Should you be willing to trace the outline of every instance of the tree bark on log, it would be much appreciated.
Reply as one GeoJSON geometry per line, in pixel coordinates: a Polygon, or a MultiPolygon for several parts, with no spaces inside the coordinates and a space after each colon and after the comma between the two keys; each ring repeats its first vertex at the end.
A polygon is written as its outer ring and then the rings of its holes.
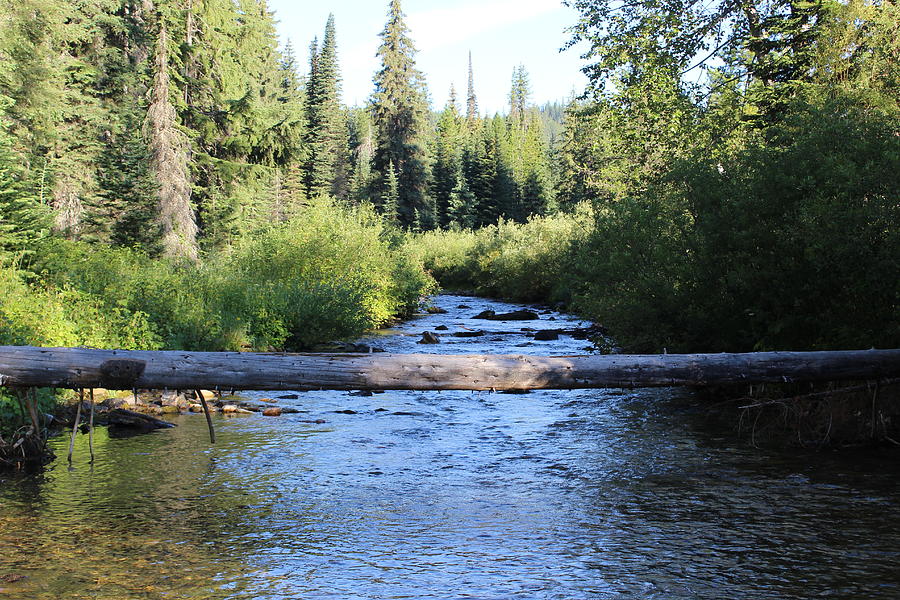
{"type": "Polygon", "coordinates": [[[735,354],[530,356],[522,355],[352,354],[307,354],[102,350],[82,348],[49,348],[18,346],[0,346],[0,385],[73,388],[156,389],[312,390],[319,389],[354,390],[371,389],[456,390],[576,389],[581,388],[692,386],[749,383],[880,379],[900,376],[900,350],[827,351],[823,352],[768,352],[735,354]]]}

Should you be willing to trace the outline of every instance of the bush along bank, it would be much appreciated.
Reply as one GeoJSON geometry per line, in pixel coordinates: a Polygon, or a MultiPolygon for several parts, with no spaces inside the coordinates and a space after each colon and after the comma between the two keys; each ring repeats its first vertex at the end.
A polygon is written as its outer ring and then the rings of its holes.
{"type": "MultiPolygon", "coordinates": [[[[0,345],[79,346],[148,350],[171,349],[219,351],[262,350],[307,350],[320,343],[354,337],[388,322],[412,314],[422,298],[436,290],[435,281],[425,272],[418,258],[399,242],[403,235],[385,226],[370,208],[347,208],[325,199],[311,203],[297,217],[241,239],[198,262],[151,258],[135,251],[45,237],[16,268],[9,255],[0,271],[0,345]]],[[[53,412],[53,404],[64,396],[41,390],[35,412],[28,409],[28,402],[5,390],[0,395],[0,445],[11,446],[27,435],[45,438],[48,424],[44,415],[53,412]]]]}

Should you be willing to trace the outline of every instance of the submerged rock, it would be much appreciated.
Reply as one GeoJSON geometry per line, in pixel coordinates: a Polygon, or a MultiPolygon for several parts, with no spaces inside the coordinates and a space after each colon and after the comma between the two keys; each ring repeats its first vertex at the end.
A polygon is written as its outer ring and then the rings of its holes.
{"type": "Polygon", "coordinates": [[[538,314],[529,310],[518,310],[506,313],[496,313],[492,310],[486,310],[471,318],[474,319],[482,319],[498,321],[523,320],[536,320],[540,319],[538,314]]]}
{"type": "Polygon", "coordinates": [[[554,330],[540,330],[535,333],[534,338],[537,341],[550,341],[559,339],[559,335],[558,331],[554,330]]]}
{"type": "Polygon", "coordinates": [[[422,333],[422,338],[416,343],[421,344],[438,344],[441,342],[436,335],[428,331],[422,333]]]}

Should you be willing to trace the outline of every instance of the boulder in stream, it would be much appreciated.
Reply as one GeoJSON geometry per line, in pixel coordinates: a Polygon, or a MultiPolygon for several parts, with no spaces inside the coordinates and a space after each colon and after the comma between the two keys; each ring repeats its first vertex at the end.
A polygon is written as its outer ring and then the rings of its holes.
{"type": "Polygon", "coordinates": [[[540,330],[535,333],[534,338],[537,341],[550,341],[559,339],[559,332],[555,330],[540,330]]]}
{"type": "Polygon", "coordinates": [[[425,331],[422,335],[422,338],[416,343],[421,344],[439,344],[440,342],[437,336],[433,333],[429,331],[425,331]]]}
{"type": "Polygon", "coordinates": [[[107,416],[108,423],[113,437],[124,437],[120,434],[135,434],[146,433],[157,429],[174,427],[175,424],[144,414],[124,409],[119,408],[110,411],[107,416]],[[117,431],[120,435],[116,436],[117,431]]]}
{"type": "Polygon", "coordinates": [[[536,320],[540,319],[538,314],[529,310],[518,310],[506,313],[496,313],[492,310],[486,310],[471,318],[474,319],[483,319],[497,321],[509,321],[532,320],[536,320]]]}

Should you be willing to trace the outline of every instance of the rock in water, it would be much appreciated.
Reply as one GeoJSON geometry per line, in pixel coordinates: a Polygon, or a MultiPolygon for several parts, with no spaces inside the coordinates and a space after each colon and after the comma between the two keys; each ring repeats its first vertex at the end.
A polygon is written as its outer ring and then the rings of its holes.
{"type": "Polygon", "coordinates": [[[423,344],[438,344],[441,342],[436,335],[428,331],[424,331],[422,335],[422,339],[416,343],[423,344]]]}
{"type": "Polygon", "coordinates": [[[537,341],[550,341],[559,339],[559,333],[554,330],[540,330],[535,333],[534,338],[537,341]]]}
{"type": "Polygon", "coordinates": [[[269,407],[264,410],[262,414],[265,416],[282,416],[282,409],[279,407],[269,407]]]}
{"type": "Polygon", "coordinates": [[[113,428],[125,428],[139,432],[148,432],[157,429],[174,427],[174,424],[155,418],[151,416],[123,409],[116,409],[109,412],[108,417],[109,425],[113,428]]]}
{"type": "Polygon", "coordinates": [[[519,310],[506,313],[502,313],[498,314],[491,310],[486,310],[471,318],[474,319],[482,319],[498,321],[521,320],[537,320],[540,318],[538,314],[529,310],[519,310]]]}

